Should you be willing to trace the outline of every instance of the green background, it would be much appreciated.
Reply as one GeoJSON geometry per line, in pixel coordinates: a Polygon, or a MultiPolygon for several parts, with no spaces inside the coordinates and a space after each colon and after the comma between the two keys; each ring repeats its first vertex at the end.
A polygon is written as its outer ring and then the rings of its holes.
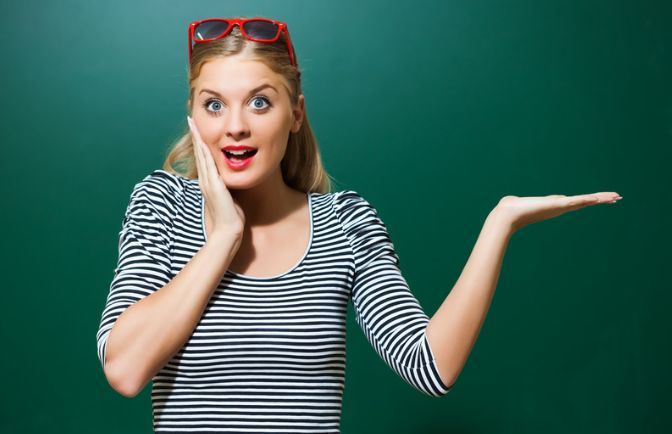
{"type": "Polygon", "coordinates": [[[3,433],[151,433],[150,386],[134,399],[124,398],[108,386],[97,357],[95,337],[117,258],[117,236],[133,184],[160,166],[171,142],[185,131],[187,25],[192,20],[214,16],[268,16],[288,22],[303,74],[306,107],[328,170],[339,182],[334,190],[355,189],[377,207],[393,238],[406,279],[430,318],[458,279],[487,215],[501,197],[617,191],[624,197],[618,204],[590,207],[526,227],[512,237],[491,308],[472,353],[453,390],[440,399],[428,397],[404,383],[380,359],[354,321],[352,307],[348,320],[348,362],[342,421],[343,433],[671,433],[671,389],[670,180],[672,132],[672,8],[667,1],[361,1],[133,1],[99,2],[64,0],[5,2],[0,6],[3,97],[1,101],[3,230],[2,394],[0,428],[3,433]]]}

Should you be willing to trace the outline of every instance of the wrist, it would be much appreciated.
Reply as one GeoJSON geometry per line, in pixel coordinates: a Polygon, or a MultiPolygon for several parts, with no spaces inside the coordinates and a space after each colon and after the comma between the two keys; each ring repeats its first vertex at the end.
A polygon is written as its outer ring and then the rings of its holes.
{"type": "Polygon", "coordinates": [[[239,242],[242,238],[242,232],[226,230],[221,231],[213,231],[213,233],[209,235],[207,241],[211,241],[216,244],[235,244],[239,242]]]}
{"type": "Polygon", "coordinates": [[[500,230],[504,232],[508,237],[512,236],[517,230],[511,214],[507,212],[507,210],[498,205],[493,208],[488,215],[486,219],[486,222],[491,225],[496,227],[500,230]]]}

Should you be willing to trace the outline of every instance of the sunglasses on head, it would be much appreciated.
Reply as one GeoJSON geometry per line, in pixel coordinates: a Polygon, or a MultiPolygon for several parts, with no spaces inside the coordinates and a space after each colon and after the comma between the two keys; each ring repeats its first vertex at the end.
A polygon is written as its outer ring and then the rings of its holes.
{"type": "Polygon", "coordinates": [[[191,64],[193,47],[191,43],[208,42],[223,38],[232,30],[235,25],[238,25],[243,36],[252,41],[271,43],[276,42],[279,38],[281,33],[284,32],[286,44],[288,48],[291,65],[297,66],[294,50],[292,46],[286,23],[279,21],[261,17],[245,18],[209,18],[192,22],[188,27],[189,49],[189,61],[191,64]]]}

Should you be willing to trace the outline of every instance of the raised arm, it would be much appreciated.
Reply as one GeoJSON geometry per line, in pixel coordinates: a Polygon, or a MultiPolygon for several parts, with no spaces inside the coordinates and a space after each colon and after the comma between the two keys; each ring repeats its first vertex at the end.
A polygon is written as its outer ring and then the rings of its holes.
{"type": "Polygon", "coordinates": [[[385,226],[372,205],[354,191],[337,192],[334,206],[351,246],[355,262],[355,269],[351,291],[356,320],[370,343],[387,365],[404,380],[416,389],[430,396],[436,397],[444,395],[452,388],[451,377],[443,376],[439,371],[425,332],[429,319],[410,290],[399,268],[399,260],[385,226]]]}
{"type": "Polygon", "coordinates": [[[427,328],[427,336],[432,347],[440,371],[451,381],[455,381],[464,367],[482,326],[492,301],[506,249],[512,234],[526,225],[562,215],[567,212],[598,204],[614,203],[621,198],[616,192],[600,192],[598,193],[572,196],[556,195],[529,197],[505,196],[488,215],[468,260],[459,278],[441,306],[432,317],[427,328]]]}
{"type": "Polygon", "coordinates": [[[459,279],[447,297],[429,322],[426,333],[434,351],[439,370],[452,382],[456,380],[465,364],[482,326],[491,303],[507,246],[511,235],[510,226],[507,219],[497,212],[491,212],[487,218],[469,259],[459,279]]]}

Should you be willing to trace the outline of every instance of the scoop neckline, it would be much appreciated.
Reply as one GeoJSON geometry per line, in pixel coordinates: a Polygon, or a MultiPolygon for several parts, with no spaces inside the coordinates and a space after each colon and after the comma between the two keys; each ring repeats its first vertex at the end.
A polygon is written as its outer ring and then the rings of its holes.
{"type": "MultiPolygon", "coordinates": [[[[307,198],[309,217],[310,234],[308,244],[301,257],[289,270],[273,276],[265,277],[252,276],[235,272],[227,268],[224,274],[244,279],[259,281],[266,281],[275,280],[286,276],[292,273],[302,265],[313,246],[314,230],[313,203],[312,192],[304,193],[307,198]]],[[[207,236],[205,227],[204,214],[205,199],[201,192],[200,197],[200,216],[201,234],[204,240],[207,242],[207,236]]]]}

